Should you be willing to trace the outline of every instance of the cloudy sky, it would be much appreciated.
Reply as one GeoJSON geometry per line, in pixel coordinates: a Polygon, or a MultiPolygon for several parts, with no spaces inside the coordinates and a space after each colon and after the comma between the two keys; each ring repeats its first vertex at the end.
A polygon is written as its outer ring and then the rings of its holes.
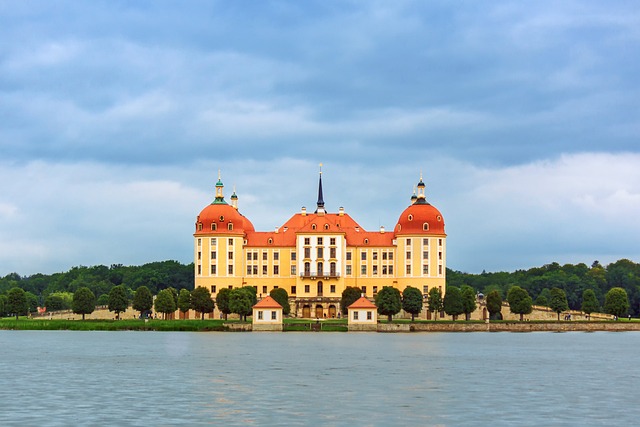
{"type": "Polygon", "coordinates": [[[640,262],[640,9],[635,1],[489,1],[183,1],[0,1],[0,275],[64,272],[73,266],[119,263],[130,265],[168,259],[191,263],[193,225],[198,212],[211,201],[219,169],[229,197],[235,184],[241,210],[260,231],[273,230],[303,206],[315,206],[319,163],[323,163],[324,198],[329,212],[342,206],[366,229],[393,228],[423,172],[428,200],[442,211],[448,235],[448,267],[469,272],[512,270],[554,262],[611,262],[624,257],[640,262]]]}

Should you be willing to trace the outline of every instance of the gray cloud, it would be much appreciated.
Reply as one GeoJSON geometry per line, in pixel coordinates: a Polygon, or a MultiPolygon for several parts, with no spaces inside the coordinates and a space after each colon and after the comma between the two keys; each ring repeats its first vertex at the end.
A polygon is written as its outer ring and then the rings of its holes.
{"type": "Polygon", "coordinates": [[[0,87],[0,173],[9,186],[0,193],[2,269],[26,272],[63,268],[80,263],[138,262],[165,257],[189,261],[191,226],[196,213],[210,197],[210,186],[219,168],[238,186],[242,206],[260,229],[273,229],[304,204],[313,205],[317,163],[326,163],[326,185],[337,205],[344,205],[367,228],[392,227],[410,195],[420,170],[430,179],[432,196],[447,218],[451,241],[450,266],[473,270],[524,267],[561,258],[635,256],[629,242],[638,230],[629,219],[636,211],[636,190],[620,177],[621,169],[633,175],[640,136],[637,77],[639,73],[640,13],[634,3],[566,2],[427,3],[421,2],[318,2],[296,3],[215,2],[81,3],[29,2],[0,7],[0,87]],[[613,240],[591,226],[603,221],[618,231],[613,240]],[[541,240],[538,222],[554,223],[553,237],[541,240]],[[478,219],[465,213],[499,206],[477,226],[478,219]],[[155,221],[171,220],[158,234],[146,219],[151,209],[155,221]],[[86,233],[96,233],[100,248],[86,246],[86,233]],[[151,243],[142,250],[136,245],[140,239],[151,243]],[[98,230],[86,221],[101,223],[98,230]]]}

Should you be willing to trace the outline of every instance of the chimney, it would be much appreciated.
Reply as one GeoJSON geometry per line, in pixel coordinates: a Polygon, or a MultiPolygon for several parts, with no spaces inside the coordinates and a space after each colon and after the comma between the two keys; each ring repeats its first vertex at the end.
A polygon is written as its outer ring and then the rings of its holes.
{"type": "Polygon", "coordinates": [[[303,206],[301,210],[301,212],[302,216],[306,216],[307,214],[306,209],[307,208],[303,206]]]}
{"type": "Polygon", "coordinates": [[[385,229],[384,226],[380,226],[380,233],[383,234],[385,233],[385,229]]]}
{"type": "Polygon", "coordinates": [[[339,209],[339,216],[344,216],[344,209],[345,208],[341,207],[339,209]]]}

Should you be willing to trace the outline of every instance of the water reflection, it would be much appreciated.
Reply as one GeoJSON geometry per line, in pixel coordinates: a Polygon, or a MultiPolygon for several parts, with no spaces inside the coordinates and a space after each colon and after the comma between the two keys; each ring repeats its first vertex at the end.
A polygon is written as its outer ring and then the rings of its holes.
{"type": "Polygon", "coordinates": [[[187,333],[26,331],[0,331],[0,357],[2,361],[0,425],[133,425],[353,425],[607,425],[613,423],[633,426],[640,415],[634,396],[639,374],[631,360],[640,347],[640,333],[540,333],[520,334],[498,333],[421,334],[329,333],[187,333]]]}

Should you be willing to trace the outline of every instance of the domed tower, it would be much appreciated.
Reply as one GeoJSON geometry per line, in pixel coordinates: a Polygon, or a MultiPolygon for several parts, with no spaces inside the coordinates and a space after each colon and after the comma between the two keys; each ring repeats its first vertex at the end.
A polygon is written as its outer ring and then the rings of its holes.
{"type": "Polygon", "coordinates": [[[242,268],[241,263],[243,256],[243,245],[247,234],[255,231],[254,227],[250,220],[241,214],[237,208],[237,195],[232,196],[233,207],[225,201],[223,192],[224,186],[219,172],[217,183],[215,185],[215,197],[212,203],[203,208],[195,221],[194,248],[195,286],[203,286],[210,289],[214,294],[216,290],[215,283],[222,277],[234,278],[237,282],[236,277],[241,277],[239,269],[242,268]]]}
{"type": "Polygon", "coordinates": [[[446,237],[444,220],[442,215],[438,209],[427,201],[426,194],[426,187],[421,174],[420,179],[415,188],[414,194],[411,198],[411,204],[401,214],[395,227],[394,232],[397,244],[399,275],[403,276],[414,286],[418,288],[424,293],[434,286],[439,287],[444,295],[446,270],[446,237]]]}

